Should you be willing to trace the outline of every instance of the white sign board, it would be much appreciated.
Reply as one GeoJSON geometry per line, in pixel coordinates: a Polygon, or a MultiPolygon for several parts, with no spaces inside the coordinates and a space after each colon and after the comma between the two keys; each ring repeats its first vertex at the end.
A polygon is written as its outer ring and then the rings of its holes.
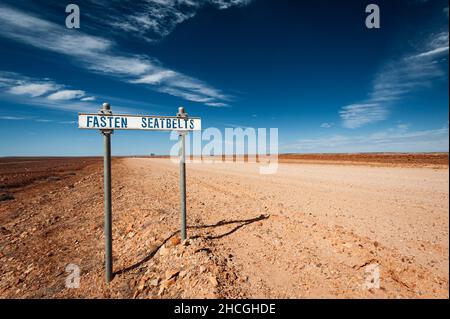
{"type": "Polygon", "coordinates": [[[188,117],[186,118],[170,116],[151,116],[129,115],[112,115],[90,114],[79,114],[78,119],[78,128],[83,129],[118,130],[161,130],[166,131],[170,130],[181,131],[190,131],[201,130],[201,119],[199,118],[188,117]]]}

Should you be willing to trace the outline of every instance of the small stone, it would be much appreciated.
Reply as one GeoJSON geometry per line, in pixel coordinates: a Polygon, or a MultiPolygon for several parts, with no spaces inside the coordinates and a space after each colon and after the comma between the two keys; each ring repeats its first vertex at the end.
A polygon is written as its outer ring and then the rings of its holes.
{"type": "Polygon", "coordinates": [[[201,265],[199,270],[201,274],[202,273],[206,271],[206,267],[202,266],[201,265]]]}
{"type": "Polygon", "coordinates": [[[209,280],[214,287],[217,287],[218,286],[218,282],[215,276],[210,275],[209,280]]]}
{"type": "Polygon", "coordinates": [[[167,255],[169,251],[165,245],[162,245],[160,249],[159,248],[159,253],[162,257],[163,256],[167,255]]]}
{"type": "Polygon", "coordinates": [[[137,291],[142,291],[145,287],[146,282],[145,280],[141,280],[137,288],[139,290],[137,291]]]}
{"type": "Polygon", "coordinates": [[[180,242],[180,238],[177,236],[170,238],[168,242],[169,243],[169,247],[178,245],[180,242]]]}
{"type": "Polygon", "coordinates": [[[155,278],[155,279],[150,280],[149,283],[150,286],[158,286],[160,280],[159,278],[155,278]]]}

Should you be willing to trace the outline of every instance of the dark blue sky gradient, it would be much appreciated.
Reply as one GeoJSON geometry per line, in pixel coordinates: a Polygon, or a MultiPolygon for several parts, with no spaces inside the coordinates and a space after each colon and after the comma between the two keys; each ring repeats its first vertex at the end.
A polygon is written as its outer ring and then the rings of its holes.
{"type": "MultiPolygon", "coordinates": [[[[202,117],[202,127],[278,127],[280,152],[448,151],[448,1],[306,1],[254,0],[247,4],[221,9],[212,3],[199,6],[191,17],[173,25],[166,35],[123,30],[109,25],[113,21],[124,22],[129,17],[142,12],[143,1],[131,1],[116,9],[113,2],[78,1],[81,11],[81,28],[69,30],[64,27],[66,2],[60,1],[1,1],[0,10],[11,10],[50,22],[71,34],[81,33],[105,39],[113,43],[108,51],[113,56],[138,56],[149,60],[156,66],[182,74],[222,93],[226,97],[213,100],[228,105],[217,107],[161,92],[164,86],[132,83],[137,77],[94,71],[82,60],[71,54],[35,46],[25,40],[14,38],[17,26],[6,23],[0,15],[0,78],[13,78],[16,82],[0,83],[0,156],[23,155],[101,155],[101,136],[96,131],[80,131],[76,126],[77,112],[89,110],[96,112],[104,100],[125,111],[139,114],[174,115],[179,105],[185,106],[189,114],[202,117]],[[408,89],[380,107],[387,111],[383,117],[352,127],[342,117],[344,106],[367,103],[376,83],[377,76],[390,79],[385,84],[391,88],[408,83],[408,89]],[[67,89],[84,91],[84,97],[93,96],[96,100],[85,102],[75,99],[59,101],[62,108],[47,103],[50,92],[37,97],[10,93],[18,81],[27,82],[51,81],[67,89]],[[365,28],[365,8],[368,3],[377,3],[381,10],[381,29],[365,28]],[[410,56],[416,56],[412,62],[406,62],[410,56]]],[[[167,132],[116,132],[113,137],[113,154],[168,154],[172,143],[167,132]]],[[[183,14],[183,6],[174,8],[183,14]]]]}

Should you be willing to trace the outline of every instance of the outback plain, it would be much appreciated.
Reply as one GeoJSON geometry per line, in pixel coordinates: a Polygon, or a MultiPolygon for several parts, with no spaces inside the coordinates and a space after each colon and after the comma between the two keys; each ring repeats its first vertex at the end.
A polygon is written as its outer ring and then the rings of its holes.
{"type": "Polygon", "coordinates": [[[187,199],[188,241],[181,242],[179,236],[179,214],[178,165],[167,158],[131,157],[114,157],[112,164],[113,233],[114,279],[108,287],[105,283],[103,265],[104,244],[103,229],[103,158],[0,158],[0,298],[449,298],[449,186],[448,153],[428,154],[285,154],[280,156],[277,173],[269,175],[258,174],[261,163],[187,163],[187,199]],[[66,287],[69,263],[80,268],[80,286],[76,288],[66,287]],[[377,265],[380,286],[367,287],[371,274],[367,272],[370,265],[377,265]]]}

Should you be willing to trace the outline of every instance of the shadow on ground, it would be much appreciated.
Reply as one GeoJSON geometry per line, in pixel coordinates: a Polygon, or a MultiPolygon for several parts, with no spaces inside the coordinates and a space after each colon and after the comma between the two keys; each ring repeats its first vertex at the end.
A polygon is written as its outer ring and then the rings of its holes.
{"type": "MultiPolygon", "coordinates": [[[[203,238],[207,240],[211,240],[218,239],[225,237],[232,234],[241,228],[250,224],[267,219],[271,216],[262,214],[259,216],[251,219],[233,220],[228,221],[224,220],[218,222],[214,224],[205,225],[187,226],[188,229],[196,229],[215,228],[227,225],[237,224],[234,228],[222,234],[218,235],[210,236],[212,235],[204,236],[198,235],[189,237],[193,239],[198,238],[203,238]]],[[[130,266],[122,269],[118,271],[114,272],[114,275],[120,275],[135,269],[151,259],[165,243],[181,231],[177,230],[167,237],[158,245],[145,257],[141,260],[130,266]]]]}

